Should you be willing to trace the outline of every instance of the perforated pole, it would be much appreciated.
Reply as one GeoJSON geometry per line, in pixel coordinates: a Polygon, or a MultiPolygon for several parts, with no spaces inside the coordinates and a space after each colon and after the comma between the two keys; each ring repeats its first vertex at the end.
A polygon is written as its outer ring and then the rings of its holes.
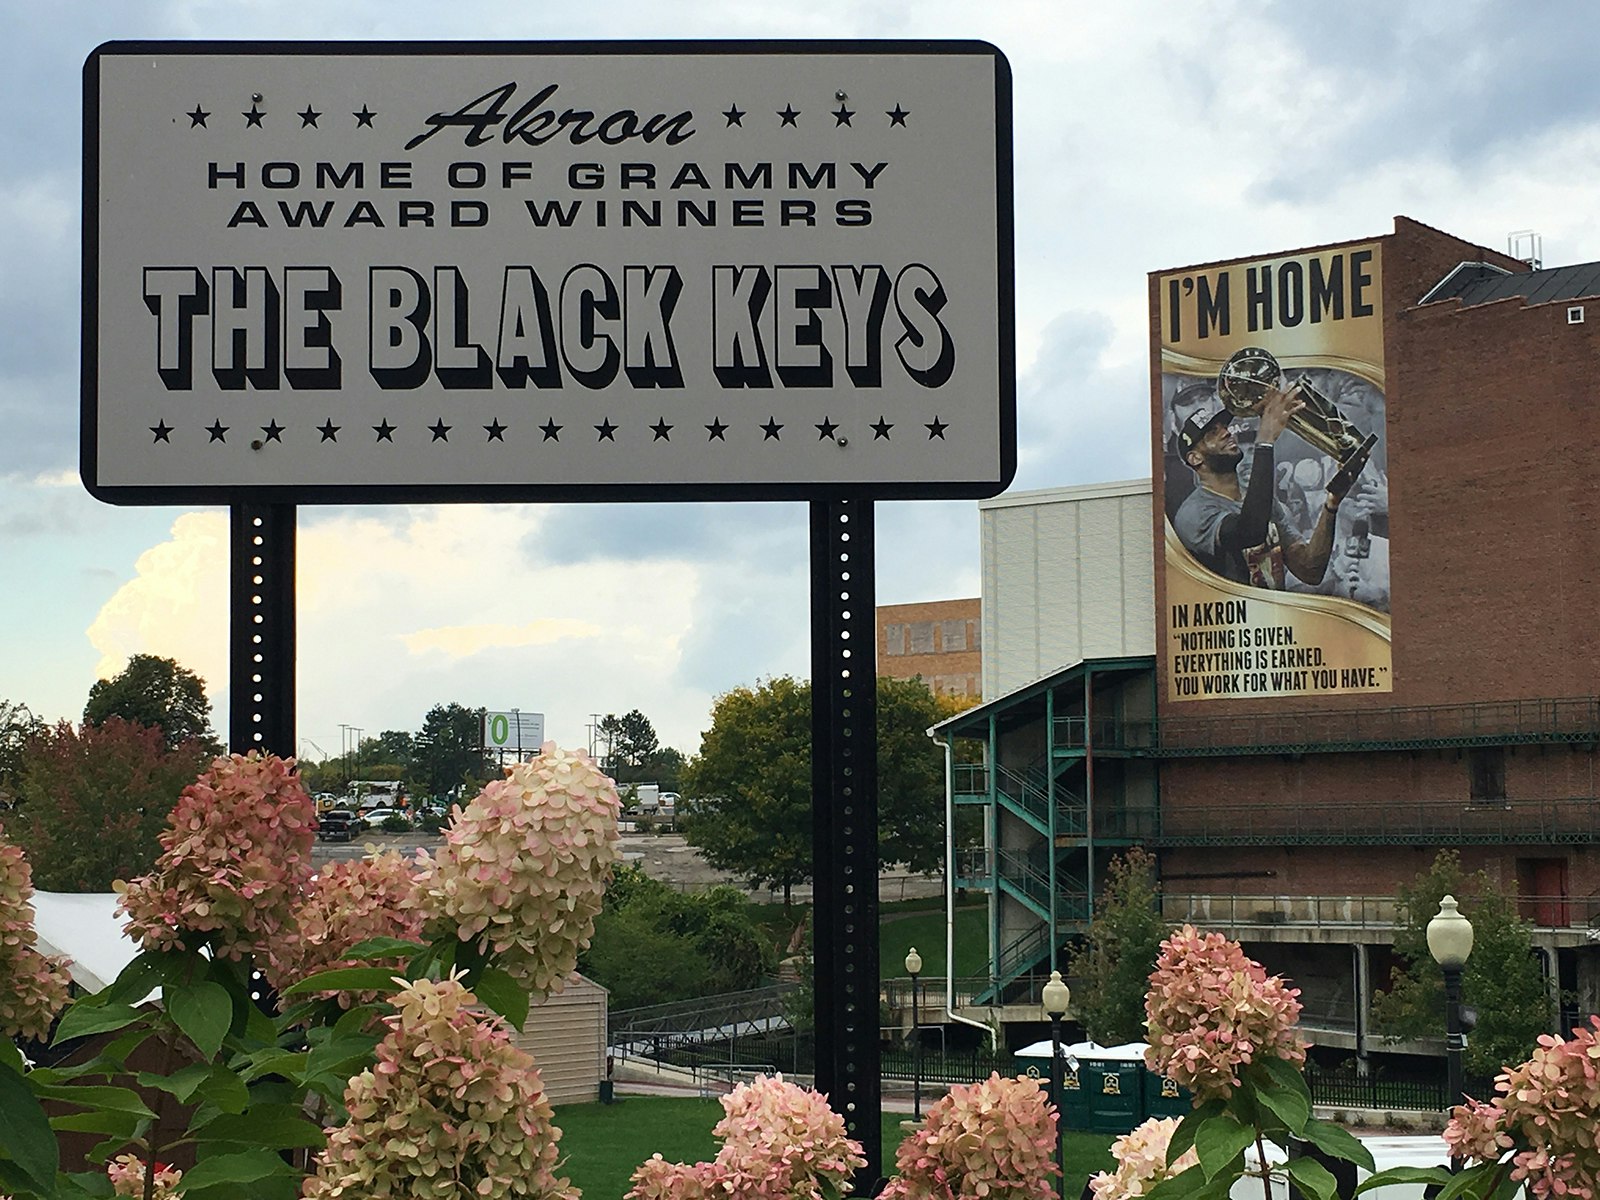
{"type": "Polygon", "coordinates": [[[880,1054],[879,1050],[878,815],[873,502],[869,498],[811,502],[814,932],[816,1086],[843,1117],[850,1136],[862,1143],[868,1163],[856,1176],[856,1194],[874,1196],[882,1176],[880,1054]]]}
{"type": "Polygon", "coordinates": [[[254,749],[286,756],[296,755],[296,623],[295,604],[296,508],[291,505],[237,505],[230,508],[229,746],[236,754],[254,749]]]}

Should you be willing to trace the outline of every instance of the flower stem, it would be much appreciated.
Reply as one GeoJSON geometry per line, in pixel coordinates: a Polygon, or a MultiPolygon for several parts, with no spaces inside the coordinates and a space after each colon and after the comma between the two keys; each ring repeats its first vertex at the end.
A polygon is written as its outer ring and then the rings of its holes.
{"type": "Polygon", "coordinates": [[[1265,1200],[1273,1200],[1271,1185],[1271,1170],[1265,1149],[1264,1139],[1261,1127],[1257,1123],[1255,1140],[1265,1200]]]}

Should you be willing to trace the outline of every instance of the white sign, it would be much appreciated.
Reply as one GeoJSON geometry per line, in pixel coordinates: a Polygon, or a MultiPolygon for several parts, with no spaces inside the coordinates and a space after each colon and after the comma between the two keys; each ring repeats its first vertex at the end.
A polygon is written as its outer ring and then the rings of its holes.
{"type": "Polygon", "coordinates": [[[485,749],[537,752],[544,743],[544,715],[540,713],[513,711],[489,711],[484,714],[482,742],[485,749]]]}
{"type": "Polygon", "coordinates": [[[92,53],[85,68],[85,282],[82,467],[88,489],[111,503],[753,498],[989,496],[1003,489],[1016,467],[1009,64],[995,47],[979,42],[774,43],[308,44],[110,43],[92,53]]]}

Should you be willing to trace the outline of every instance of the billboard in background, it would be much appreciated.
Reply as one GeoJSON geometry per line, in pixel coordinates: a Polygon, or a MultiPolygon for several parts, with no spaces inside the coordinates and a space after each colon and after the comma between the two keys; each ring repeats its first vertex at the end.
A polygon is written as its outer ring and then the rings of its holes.
{"type": "Polygon", "coordinates": [[[1171,701],[1392,691],[1388,478],[1381,244],[1372,242],[1160,274],[1153,299],[1160,331],[1156,462],[1164,513],[1165,607],[1160,651],[1171,701]]]}
{"type": "Polygon", "coordinates": [[[518,710],[486,711],[482,723],[482,745],[486,750],[502,752],[537,753],[545,741],[545,719],[543,714],[518,710]]]}
{"type": "Polygon", "coordinates": [[[986,42],[680,42],[586,43],[107,43],[86,62],[82,475],[91,493],[112,503],[376,503],[467,500],[801,499],[866,489],[879,498],[980,497],[1001,491],[1015,471],[1010,74],[1004,55],[986,42]]]}

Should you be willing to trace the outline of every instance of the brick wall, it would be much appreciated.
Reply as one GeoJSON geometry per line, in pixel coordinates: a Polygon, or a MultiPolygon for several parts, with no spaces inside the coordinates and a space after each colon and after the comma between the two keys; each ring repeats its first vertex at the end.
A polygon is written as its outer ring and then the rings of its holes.
{"type": "Polygon", "coordinates": [[[982,665],[981,636],[981,600],[974,598],[882,606],[877,609],[877,669],[880,676],[907,679],[919,676],[938,694],[978,697],[981,693],[982,665]]]}

